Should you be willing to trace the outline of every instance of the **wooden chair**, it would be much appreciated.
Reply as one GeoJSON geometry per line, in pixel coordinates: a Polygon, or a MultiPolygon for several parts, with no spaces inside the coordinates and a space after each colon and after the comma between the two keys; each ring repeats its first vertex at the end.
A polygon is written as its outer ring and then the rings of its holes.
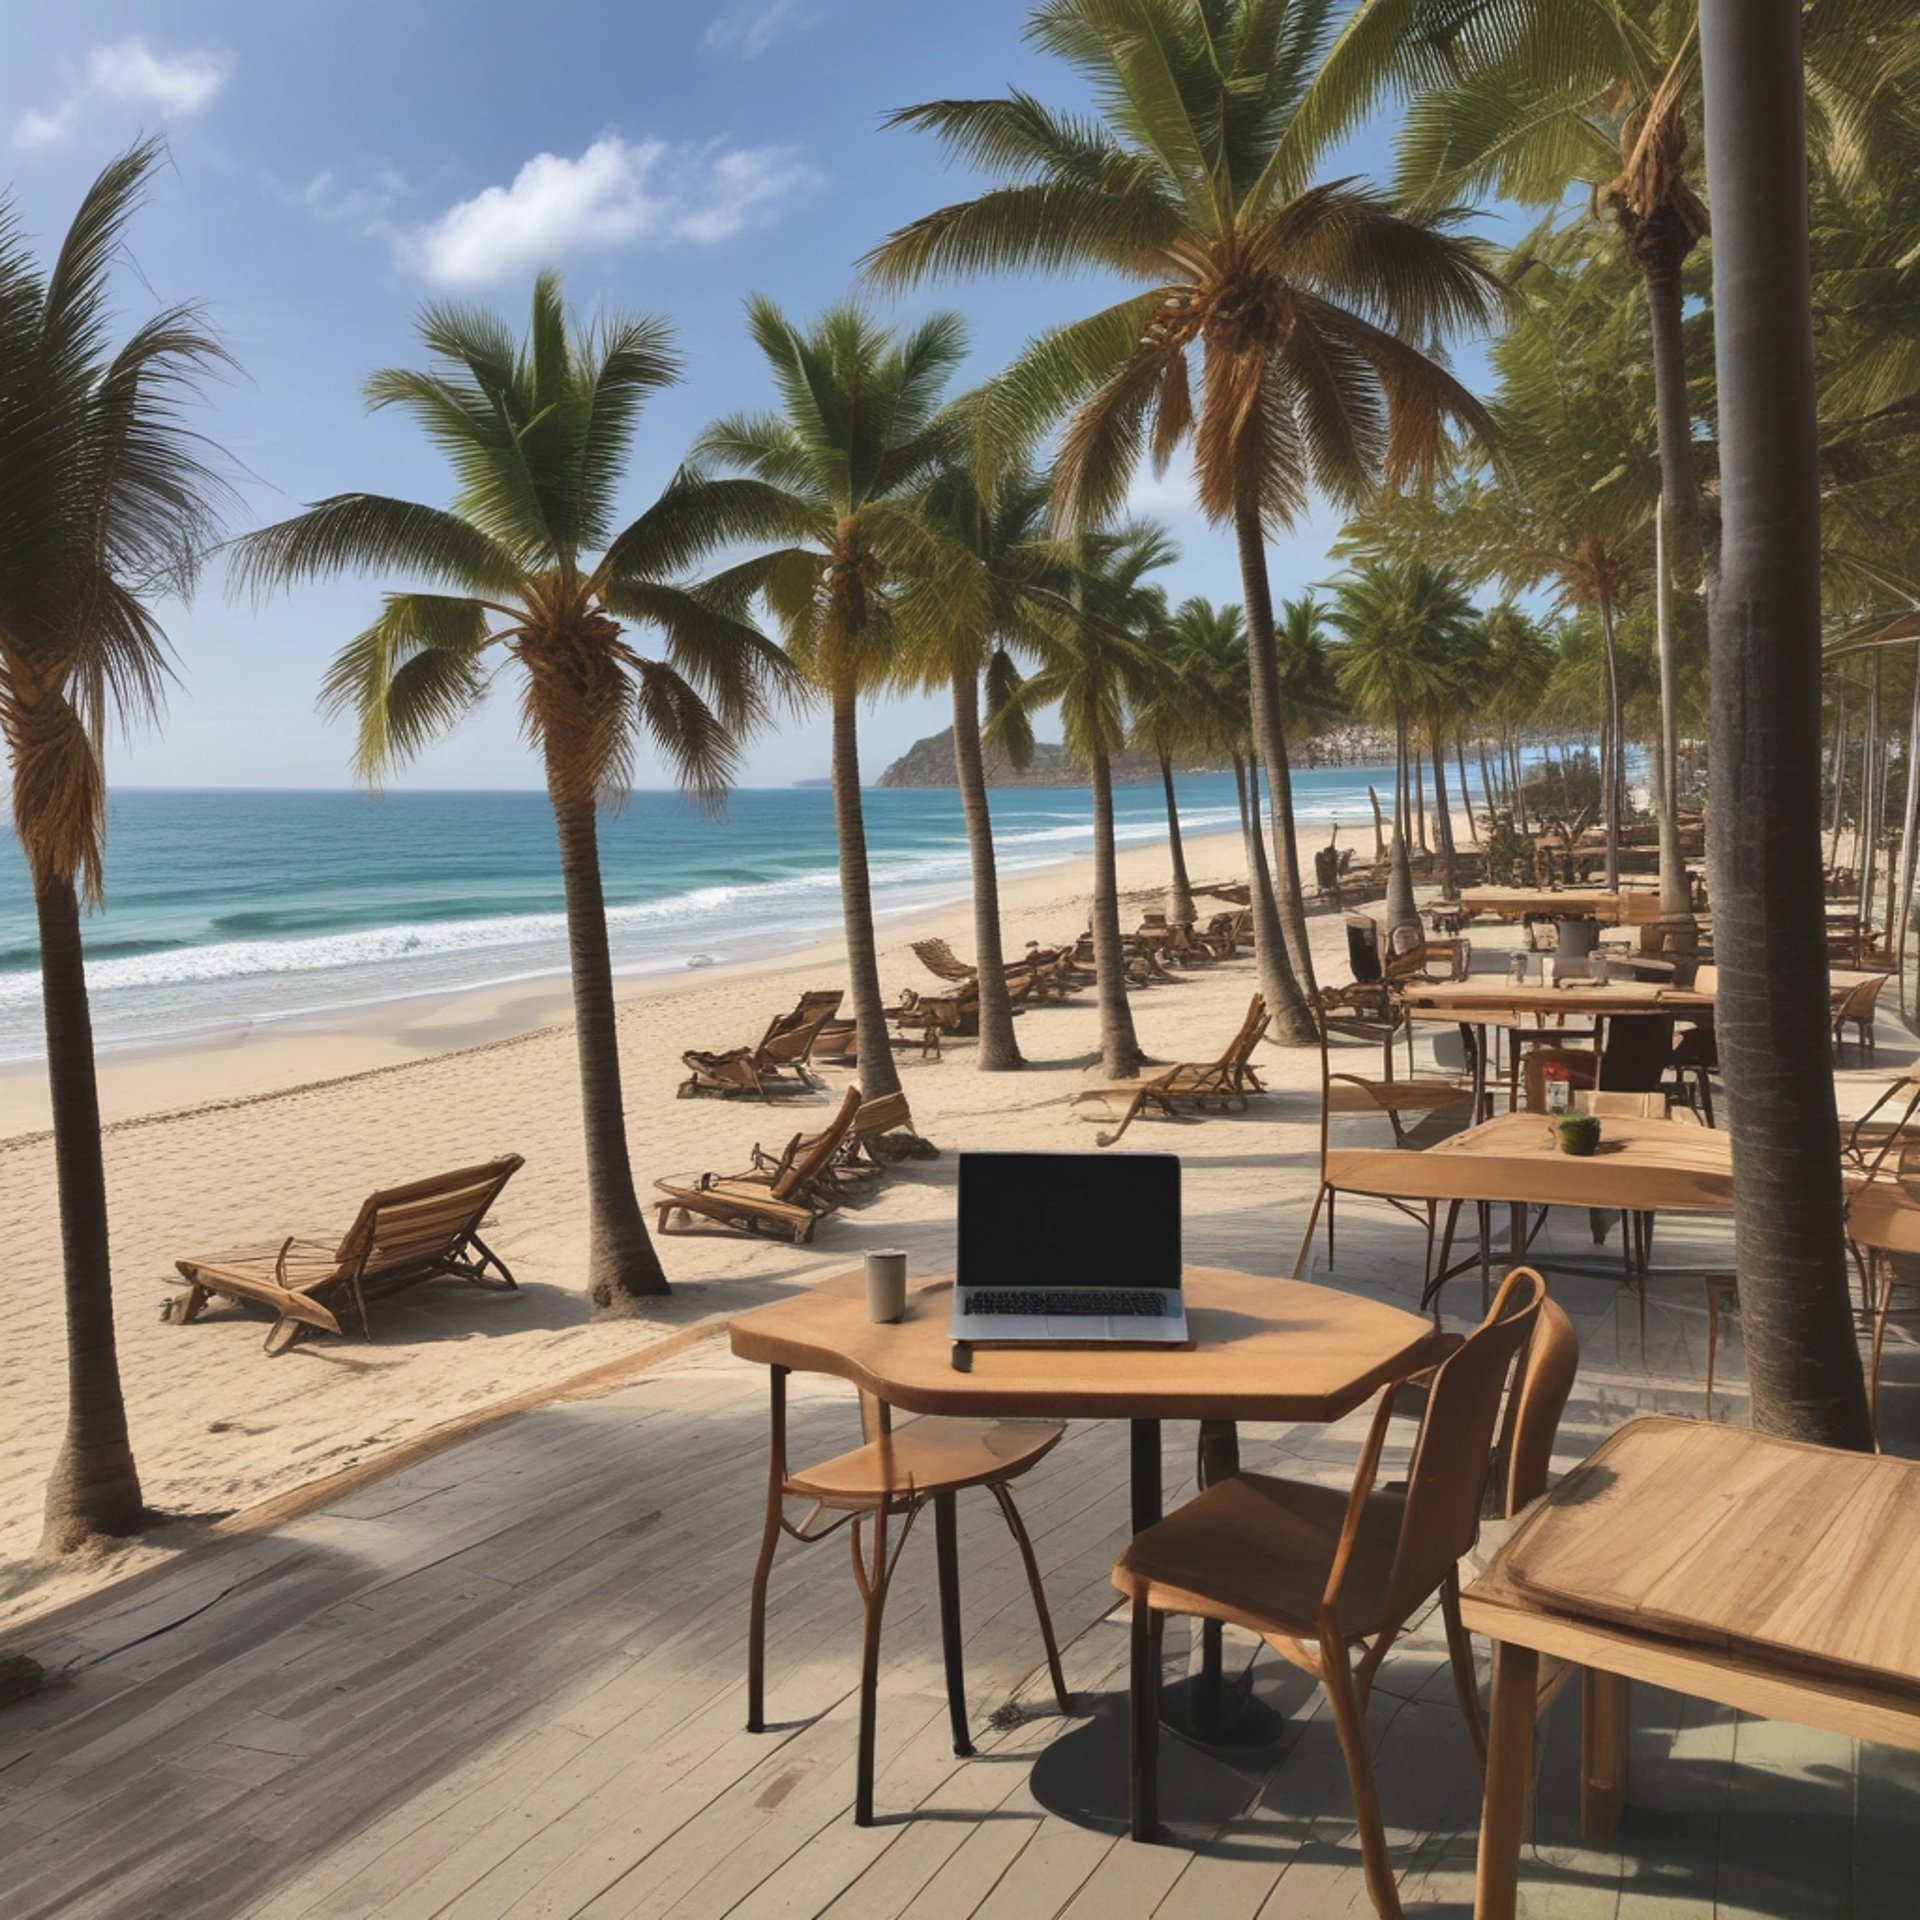
{"type": "Polygon", "coordinates": [[[1877,999],[1889,975],[1874,974],[1850,987],[1836,988],[1833,994],[1833,1033],[1836,1052],[1845,1042],[1844,1030],[1850,1023],[1856,1028],[1858,1049],[1864,1058],[1871,1059],[1875,1052],[1875,1025],[1877,999]]]}
{"type": "Polygon", "coordinates": [[[1066,1432],[1063,1422],[978,1421],[929,1415],[895,1428],[887,1404],[860,1392],[862,1446],[815,1466],[793,1470],[787,1462],[786,1367],[774,1366],[771,1371],[771,1429],[766,1517],[751,1589],[748,1665],[748,1731],[765,1732],[767,1597],[772,1566],[782,1535],[808,1544],[848,1526],[854,1574],[865,1612],[858,1696],[855,1820],[860,1827],[873,1824],[878,1669],[882,1622],[890,1584],[916,1517],[930,1503],[934,1511],[938,1599],[953,1752],[961,1758],[972,1754],[964,1684],[956,1522],[958,1493],[984,1487],[995,1500],[1019,1550],[1034,1604],[1057,1703],[1063,1714],[1071,1708],[1035,1552],[1011,1494],[1011,1484],[1050,1452],[1066,1432]],[[786,1517],[789,1499],[812,1503],[797,1522],[786,1517]],[[861,1529],[872,1526],[872,1549],[863,1557],[861,1529]],[[900,1521],[899,1537],[889,1546],[889,1523],[900,1521]]]}
{"type": "MultiPolygon", "coordinates": [[[[1335,1261],[1336,1198],[1339,1192],[1384,1199],[1404,1215],[1425,1223],[1427,1238],[1425,1274],[1430,1276],[1437,1221],[1437,1203],[1413,1203],[1388,1195],[1369,1195],[1365,1185],[1349,1185],[1345,1176],[1347,1150],[1332,1146],[1333,1120],[1375,1115],[1387,1121],[1396,1149],[1417,1151],[1472,1119],[1472,1088],[1456,1078],[1396,1079],[1391,1075],[1393,1038],[1407,1018],[1402,1010],[1382,1033],[1383,1075],[1376,1079],[1334,1071],[1331,1035],[1348,1029],[1328,1016],[1322,1003],[1316,1006],[1322,1069],[1320,1141],[1320,1181],[1296,1258],[1294,1274],[1303,1277],[1313,1237],[1324,1207],[1328,1230],[1328,1266],[1335,1261]]],[[[1372,1164],[1373,1154],[1355,1154],[1352,1165],[1372,1164]]]]}
{"type": "Polygon", "coordinates": [[[1203,1114],[1212,1109],[1245,1111],[1253,1093],[1265,1090],[1250,1061],[1253,1049],[1267,1029],[1268,1017],[1263,995],[1255,993],[1239,1030],[1219,1059],[1209,1063],[1181,1063],[1149,1078],[1083,1090],[1074,1096],[1075,1102],[1093,1099],[1127,1102],[1119,1124],[1110,1132],[1095,1135],[1102,1148],[1117,1141],[1136,1117],[1150,1108],[1170,1119],[1184,1106],[1203,1114]]]}
{"type": "Polygon", "coordinates": [[[513,1274],[483,1242],[478,1231],[492,1205],[524,1159],[513,1155],[371,1194],[339,1240],[293,1237],[218,1254],[177,1260],[178,1269],[189,1290],[168,1303],[168,1317],[179,1325],[193,1322],[213,1295],[273,1309],[277,1316],[263,1346],[270,1357],[286,1351],[308,1329],[340,1334],[337,1306],[349,1301],[365,1337],[372,1340],[366,1302],[434,1279],[451,1278],[489,1289],[516,1290],[513,1274]]]}
{"type": "Polygon", "coordinates": [[[1856,1167],[1871,1176],[1877,1171],[1892,1149],[1920,1139],[1920,1129],[1915,1126],[1916,1114],[1920,1114],[1920,1063],[1916,1063],[1881,1092],[1863,1114],[1845,1126],[1841,1148],[1843,1164],[1856,1167]],[[1903,1103],[1897,1119],[1886,1120],[1880,1116],[1898,1099],[1903,1103]]]}
{"type": "Polygon", "coordinates": [[[782,1095],[811,1092],[818,1084],[806,1067],[825,1027],[837,1012],[844,996],[839,990],[804,992],[793,1012],[775,1016],[758,1044],[717,1053],[692,1049],[681,1055],[690,1075],[677,1089],[681,1098],[706,1094],[770,1099],[782,1095]]]}
{"type": "Polygon", "coordinates": [[[1157,1765],[1162,1629],[1168,1615],[1183,1615],[1245,1628],[1324,1686],[1350,1777],[1369,1893],[1377,1913],[1394,1920],[1401,1912],[1375,1785],[1366,1722],[1367,1699],[1382,1660],[1416,1612],[1438,1595],[1463,1714],[1477,1726],[1477,1680],[1459,1610],[1458,1564],[1476,1542],[1508,1375],[1535,1330],[1545,1289],[1538,1273],[1519,1267],[1508,1275],[1485,1319],[1433,1372],[1404,1494],[1375,1488],[1396,1396],[1391,1385],[1380,1394],[1350,1492],[1261,1474],[1230,1475],[1135,1539],[1114,1564],[1113,1585],[1131,1601],[1130,1827],[1137,1842],[1158,1838],[1157,1765]]]}
{"type": "Polygon", "coordinates": [[[658,1179],[654,1185],[666,1197],[657,1203],[660,1232],[690,1229],[696,1217],[742,1233],[789,1238],[797,1245],[809,1241],[819,1221],[840,1203],[829,1170],[845,1145],[861,1104],[860,1089],[849,1085],[831,1123],[812,1136],[799,1135],[773,1166],[752,1165],[745,1173],[728,1176],[704,1174],[692,1185],[658,1179]],[[677,1214],[679,1226],[669,1224],[677,1214]]]}

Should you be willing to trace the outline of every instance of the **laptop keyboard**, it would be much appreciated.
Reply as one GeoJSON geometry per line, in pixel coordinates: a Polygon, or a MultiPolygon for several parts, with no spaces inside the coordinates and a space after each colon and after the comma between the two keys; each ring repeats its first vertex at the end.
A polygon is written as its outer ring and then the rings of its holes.
{"type": "Polygon", "coordinates": [[[975,1289],[968,1296],[966,1311],[977,1314],[1098,1317],[1119,1316],[1165,1317],[1168,1311],[1165,1293],[1154,1291],[1098,1289],[975,1289]]]}

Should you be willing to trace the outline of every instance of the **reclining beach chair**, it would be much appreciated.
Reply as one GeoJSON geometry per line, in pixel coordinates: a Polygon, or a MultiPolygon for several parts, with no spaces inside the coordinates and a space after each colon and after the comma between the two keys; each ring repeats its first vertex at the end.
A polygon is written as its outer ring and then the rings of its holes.
{"type": "Polygon", "coordinates": [[[344,1236],[337,1240],[296,1236],[175,1263],[189,1290],[169,1303],[168,1317],[178,1325],[193,1322],[213,1295],[273,1309],[277,1316],[263,1347],[269,1356],[284,1352],[308,1329],[340,1334],[338,1307],[349,1303],[365,1337],[372,1339],[366,1302],[436,1278],[452,1278],[490,1289],[515,1290],[514,1276],[479,1237],[478,1229],[503,1187],[524,1160],[512,1156],[371,1194],[344,1236]]]}
{"type": "Polygon", "coordinates": [[[970,985],[977,977],[977,969],[961,961],[946,940],[935,938],[912,942],[912,951],[935,977],[955,985],[970,985]]]}
{"type": "Polygon", "coordinates": [[[807,1064],[823,1029],[838,1011],[844,994],[838,990],[803,992],[793,1012],[775,1016],[759,1044],[716,1053],[690,1049],[681,1056],[690,1073],[677,1092],[683,1098],[704,1094],[766,1098],[813,1090],[816,1084],[807,1064]]]}
{"type": "Polygon", "coordinates": [[[849,1086],[830,1125],[815,1135],[798,1135],[772,1165],[756,1165],[737,1175],[704,1174],[691,1184],[661,1180],[654,1183],[664,1198],[657,1203],[659,1231],[680,1231],[691,1227],[695,1216],[738,1232],[790,1239],[795,1245],[807,1243],[819,1221],[840,1203],[830,1171],[844,1147],[862,1102],[858,1088],[849,1086]]]}
{"type": "Polygon", "coordinates": [[[1268,1017],[1264,996],[1255,993],[1240,1029],[1221,1057],[1213,1063],[1181,1063],[1147,1079],[1086,1090],[1074,1096],[1076,1101],[1096,1098],[1127,1103],[1118,1126],[1111,1132],[1095,1136],[1103,1148],[1117,1141],[1136,1117],[1150,1108],[1171,1119],[1183,1105],[1203,1114],[1213,1108],[1246,1110],[1251,1093],[1265,1090],[1251,1064],[1252,1050],[1267,1029],[1268,1017]]]}

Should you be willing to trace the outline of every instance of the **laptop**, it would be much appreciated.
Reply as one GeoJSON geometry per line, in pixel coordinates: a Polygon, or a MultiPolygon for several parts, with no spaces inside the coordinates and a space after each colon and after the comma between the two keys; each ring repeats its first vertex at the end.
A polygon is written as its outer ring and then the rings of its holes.
{"type": "Polygon", "coordinates": [[[951,1338],[969,1344],[1102,1344],[1176,1346],[1190,1343],[1182,1295],[1180,1164],[1173,1154],[974,1153],[959,1156],[959,1240],[951,1338]]]}

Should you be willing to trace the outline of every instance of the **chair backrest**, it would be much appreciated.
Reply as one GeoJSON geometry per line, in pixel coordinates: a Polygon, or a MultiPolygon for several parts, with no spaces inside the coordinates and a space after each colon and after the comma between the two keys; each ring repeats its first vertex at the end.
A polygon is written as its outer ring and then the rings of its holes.
{"type": "Polygon", "coordinates": [[[1845,1154],[1863,1162],[1870,1172],[1878,1169],[1893,1146],[1902,1141],[1920,1106],[1920,1061],[1916,1063],[1884,1089],[1862,1115],[1848,1125],[1843,1148],[1845,1154]],[[1867,1158],[1873,1137],[1866,1130],[1873,1126],[1883,1108],[1904,1094],[1905,1103],[1897,1120],[1878,1123],[1888,1130],[1867,1158]]]}
{"type": "Polygon", "coordinates": [[[1436,1590],[1446,1575],[1470,1549],[1476,1540],[1508,1375],[1535,1332],[1546,1290],[1540,1275],[1527,1267],[1510,1270],[1484,1320],[1434,1372],[1409,1471],[1401,1527],[1386,1599],[1390,1618],[1402,1618],[1436,1590]]]}
{"type": "Polygon", "coordinates": [[[1376,923],[1369,915],[1349,914],[1344,918],[1350,968],[1356,982],[1367,983],[1379,982],[1383,976],[1379,931],[1376,923]]]}
{"type": "Polygon", "coordinates": [[[1671,1015],[1637,1014],[1609,1017],[1600,1061],[1598,1086],[1609,1091],[1647,1092],[1659,1089],[1671,1064],[1674,1047],[1675,1018],[1671,1015]]]}
{"type": "Polygon", "coordinates": [[[862,1102],[859,1088],[850,1085],[844,1093],[841,1105],[831,1122],[796,1154],[772,1182],[769,1191],[774,1199],[791,1199],[822,1173],[845,1142],[862,1102]]]}
{"type": "Polygon", "coordinates": [[[1546,1490],[1557,1433],[1579,1365],[1579,1342],[1571,1321],[1556,1301],[1544,1297],[1515,1380],[1509,1394],[1495,1466],[1500,1476],[1501,1514],[1511,1519],[1546,1490]]]}
{"type": "Polygon", "coordinates": [[[1240,1028],[1217,1064],[1226,1071],[1237,1072],[1244,1069],[1268,1022],[1265,999],[1260,992],[1252,994],[1247,1013],[1240,1028]]]}
{"type": "Polygon", "coordinates": [[[972,980],[976,970],[960,960],[946,940],[938,938],[931,938],[912,943],[912,950],[925,966],[938,977],[950,981],[972,980]]]}
{"type": "Polygon", "coordinates": [[[1605,1117],[1663,1119],[1668,1116],[1668,1095],[1661,1091],[1636,1092],[1576,1088],[1572,1096],[1573,1110],[1605,1117]]]}
{"type": "Polygon", "coordinates": [[[1842,1020],[1857,1020],[1870,1024],[1875,1015],[1877,999],[1889,976],[1876,973],[1857,983],[1845,993],[1836,1017],[1842,1020]]]}
{"type": "Polygon", "coordinates": [[[474,1234],[503,1187],[524,1162],[521,1156],[511,1156],[370,1194],[340,1244],[337,1256],[342,1264],[358,1263],[363,1281],[441,1264],[453,1257],[474,1234]]]}
{"type": "Polygon", "coordinates": [[[804,991],[794,1010],[773,1021],[755,1053],[760,1061],[802,1061],[810,1054],[823,1026],[837,1012],[843,997],[841,990],[804,991]]]}
{"type": "Polygon", "coordinates": [[[1547,1106],[1545,1087],[1550,1066],[1564,1070],[1571,1087],[1576,1090],[1595,1086],[1599,1071],[1599,1057],[1591,1050],[1551,1046],[1535,1046],[1523,1053],[1521,1064],[1521,1096],[1525,1111],[1544,1112],[1547,1106]]]}
{"type": "Polygon", "coordinates": [[[856,1138],[866,1139],[900,1126],[911,1126],[911,1117],[907,1097],[903,1092],[897,1091],[889,1095],[863,1099],[854,1117],[852,1131],[856,1138]]]}

